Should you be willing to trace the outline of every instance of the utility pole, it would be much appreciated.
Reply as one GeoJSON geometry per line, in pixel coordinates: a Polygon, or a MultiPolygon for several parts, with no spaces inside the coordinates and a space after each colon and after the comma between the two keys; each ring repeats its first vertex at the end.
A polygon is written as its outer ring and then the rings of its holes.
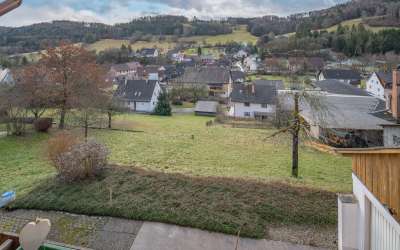
{"type": "Polygon", "coordinates": [[[0,17],[13,10],[20,6],[22,4],[22,0],[4,0],[0,2],[0,17]]]}

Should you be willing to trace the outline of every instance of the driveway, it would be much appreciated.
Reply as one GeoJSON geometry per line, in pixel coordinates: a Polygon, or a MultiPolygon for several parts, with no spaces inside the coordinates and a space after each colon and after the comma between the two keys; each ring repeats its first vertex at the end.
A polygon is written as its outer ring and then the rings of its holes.
{"type": "Polygon", "coordinates": [[[46,218],[50,219],[52,224],[51,231],[48,237],[49,240],[99,250],[208,250],[322,250],[322,248],[317,248],[276,241],[258,240],[243,238],[238,238],[234,236],[217,233],[212,233],[207,231],[159,223],[136,221],[116,218],[79,215],[59,212],[50,212],[34,210],[17,210],[10,212],[0,209],[0,232],[4,232],[19,233],[23,226],[37,218],[46,218]]]}
{"type": "Polygon", "coordinates": [[[158,223],[145,222],[141,228],[130,250],[214,250],[318,250],[322,248],[316,248],[275,241],[247,239],[248,238],[238,238],[234,236],[217,233],[213,233],[201,230],[158,223]]]}

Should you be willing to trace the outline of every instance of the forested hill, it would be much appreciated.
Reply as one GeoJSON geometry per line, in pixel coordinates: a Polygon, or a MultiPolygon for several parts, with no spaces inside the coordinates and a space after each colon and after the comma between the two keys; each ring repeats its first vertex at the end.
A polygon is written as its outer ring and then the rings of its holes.
{"type": "Polygon", "coordinates": [[[81,42],[88,43],[92,43],[101,39],[139,39],[145,35],[155,35],[159,36],[168,35],[183,36],[228,34],[232,32],[232,27],[228,22],[222,21],[204,21],[195,19],[191,20],[182,16],[165,16],[144,17],[132,20],[132,22],[113,25],[109,25],[98,23],[89,23],[66,21],[55,21],[48,23],[42,23],[26,26],[14,28],[6,27],[0,27],[0,52],[4,52],[9,54],[36,51],[41,49],[45,46],[51,46],[55,45],[61,40],[68,40],[75,43],[81,42]]]}
{"type": "Polygon", "coordinates": [[[331,27],[344,21],[363,17],[366,18],[366,24],[370,26],[400,26],[400,0],[353,0],[346,3],[340,4],[327,9],[292,15],[287,17],[267,16],[259,18],[248,19],[247,22],[250,31],[253,35],[260,36],[272,33],[276,35],[296,32],[300,26],[307,25],[310,29],[315,30],[331,27]]]}

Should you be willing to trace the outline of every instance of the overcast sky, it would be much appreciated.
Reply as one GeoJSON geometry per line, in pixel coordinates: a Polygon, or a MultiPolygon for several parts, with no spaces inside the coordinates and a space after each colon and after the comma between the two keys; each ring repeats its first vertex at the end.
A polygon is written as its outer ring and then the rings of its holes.
{"type": "Polygon", "coordinates": [[[188,17],[196,16],[200,18],[218,18],[230,16],[241,17],[247,17],[269,15],[279,15],[284,16],[290,14],[329,7],[348,0],[24,0],[22,6],[16,10],[0,18],[0,26],[20,26],[40,22],[55,20],[69,20],[93,22],[101,22],[111,24],[118,22],[125,22],[130,20],[135,17],[146,15],[161,14],[171,14],[184,15],[188,17]]]}

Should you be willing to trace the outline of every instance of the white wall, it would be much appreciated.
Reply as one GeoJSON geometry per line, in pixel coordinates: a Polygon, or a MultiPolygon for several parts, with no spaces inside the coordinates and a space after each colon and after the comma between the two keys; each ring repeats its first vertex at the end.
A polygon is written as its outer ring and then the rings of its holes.
{"type": "Polygon", "coordinates": [[[244,103],[232,102],[230,106],[230,108],[229,115],[234,117],[243,118],[255,118],[254,113],[255,112],[269,113],[272,115],[274,115],[276,111],[276,105],[272,105],[268,104],[266,108],[263,108],[261,104],[256,104],[250,103],[250,107],[246,107],[244,103]],[[246,112],[250,112],[250,116],[246,116],[245,114],[246,112]]]}
{"type": "Polygon", "coordinates": [[[152,98],[150,102],[136,102],[136,111],[135,108],[135,103],[133,102],[127,103],[126,105],[129,109],[133,111],[140,112],[150,113],[154,112],[154,110],[158,102],[158,98],[162,91],[160,86],[159,83],[157,83],[154,90],[152,98]]]}
{"type": "Polygon", "coordinates": [[[380,82],[380,81],[376,73],[373,73],[373,74],[368,80],[366,83],[366,90],[370,93],[374,95],[374,96],[383,100],[385,100],[385,92],[384,88],[380,82]]]}

